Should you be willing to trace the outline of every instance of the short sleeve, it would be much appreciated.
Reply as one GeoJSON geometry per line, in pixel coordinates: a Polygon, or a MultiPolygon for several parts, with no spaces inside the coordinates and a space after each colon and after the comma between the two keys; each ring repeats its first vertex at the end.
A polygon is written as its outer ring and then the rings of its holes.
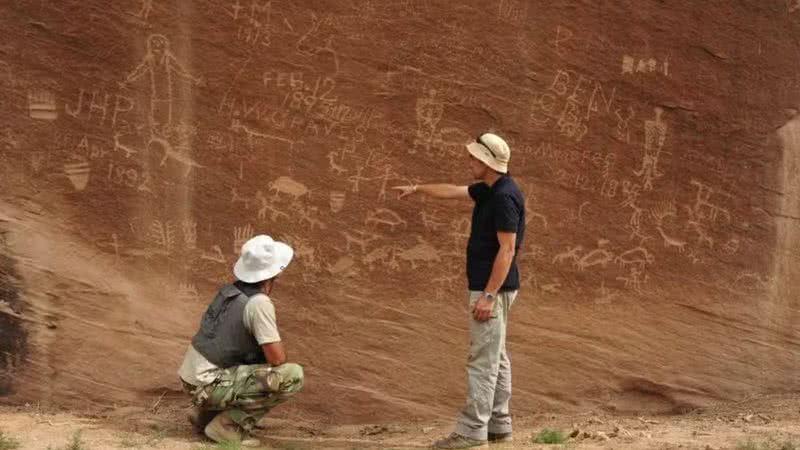
{"type": "Polygon", "coordinates": [[[266,295],[255,295],[247,304],[244,310],[244,315],[243,319],[246,328],[252,333],[259,345],[267,344],[282,341],[278,330],[274,305],[272,303],[266,295]]]}
{"type": "Polygon", "coordinates": [[[497,196],[493,199],[494,209],[494,214],[493,214],[495,229],[502,232],[518,232],[521,215],[520,207],[509,194],[502,194],[497,196]]]}
{"type": "Polygon", "coordinates": [[[490,188],[486,183],[482,182],[478,182],[473,184],[468,187],[468,191],[471,198],[476,202],[480,201],[491,192],[490,188]]]}

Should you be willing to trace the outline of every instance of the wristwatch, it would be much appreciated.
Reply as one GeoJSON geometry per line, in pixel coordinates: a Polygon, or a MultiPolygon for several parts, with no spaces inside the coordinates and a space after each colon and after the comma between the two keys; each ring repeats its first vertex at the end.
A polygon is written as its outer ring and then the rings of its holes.
{"type": "Polygon", "coordinates": [[[483,294],[488,300],[493,301],[494,301],[497,294],[496,293],[492,293],[485,291],[484,290],[483,294]]]}

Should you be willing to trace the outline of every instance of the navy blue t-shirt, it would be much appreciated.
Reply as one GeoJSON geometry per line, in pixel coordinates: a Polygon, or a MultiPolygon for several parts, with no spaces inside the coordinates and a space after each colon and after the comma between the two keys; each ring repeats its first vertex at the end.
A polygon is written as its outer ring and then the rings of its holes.
{"type": "MultiPolygon", "coordinates": [[[[519,249],[523,242],[525,227],[525,203],[523,195],[511,176],[503,175],[491,187],[482,181],[469,186],[469,194],[475,202],[472,217],[471,231],[467,248],[467,273],[469,290],[484,291],[490,277],[495,258],[499,250],[499,243],[496,232],[516,232],[515,250],[519,249]]],[[[506,279],[499,291],[507,291],[519,289],[520,281],[519,272],[515,255],[506,279]]]]}

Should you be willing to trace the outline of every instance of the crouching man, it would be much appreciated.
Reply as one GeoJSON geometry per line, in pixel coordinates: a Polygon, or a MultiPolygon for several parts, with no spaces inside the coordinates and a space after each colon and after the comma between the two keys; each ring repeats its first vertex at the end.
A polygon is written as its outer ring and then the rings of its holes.
{"type": "Polygon", "coordinates": [[[292,248],[265,235],[258,235],[245,243],[233,271],[237,281],[221,287],[202,318],[199,330],[193,338],[178,373],[185,391],[191,396],[195,408],[188,418],[197,430],[216,442],[239,442],[245,446],[256,446],[261,444],[248,436],[254,426],[269,410],[288,399],[303,387],[303,369],[299,364],[287,363],[286,352],[278,331],[274,306],[270,297],[278,276],[289,264],[293,256],[292,248]]]}

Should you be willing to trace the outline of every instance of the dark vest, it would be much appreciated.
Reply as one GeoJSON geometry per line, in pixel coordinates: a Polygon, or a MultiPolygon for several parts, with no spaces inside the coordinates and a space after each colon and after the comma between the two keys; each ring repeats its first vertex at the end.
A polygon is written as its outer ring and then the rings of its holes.
{"type": "Polygon", "coordinates": [[[229,284],[220,288],[215,298],[206,311],[201,321],[199,330],[192,340],[193,347],[209,361],[222,369],[238,365],[265,364],[266,360],[262,350],[255,338],[244,326],[243,315],[245,307],[252,297],[249,297],[233,284],[229,284]]]}

